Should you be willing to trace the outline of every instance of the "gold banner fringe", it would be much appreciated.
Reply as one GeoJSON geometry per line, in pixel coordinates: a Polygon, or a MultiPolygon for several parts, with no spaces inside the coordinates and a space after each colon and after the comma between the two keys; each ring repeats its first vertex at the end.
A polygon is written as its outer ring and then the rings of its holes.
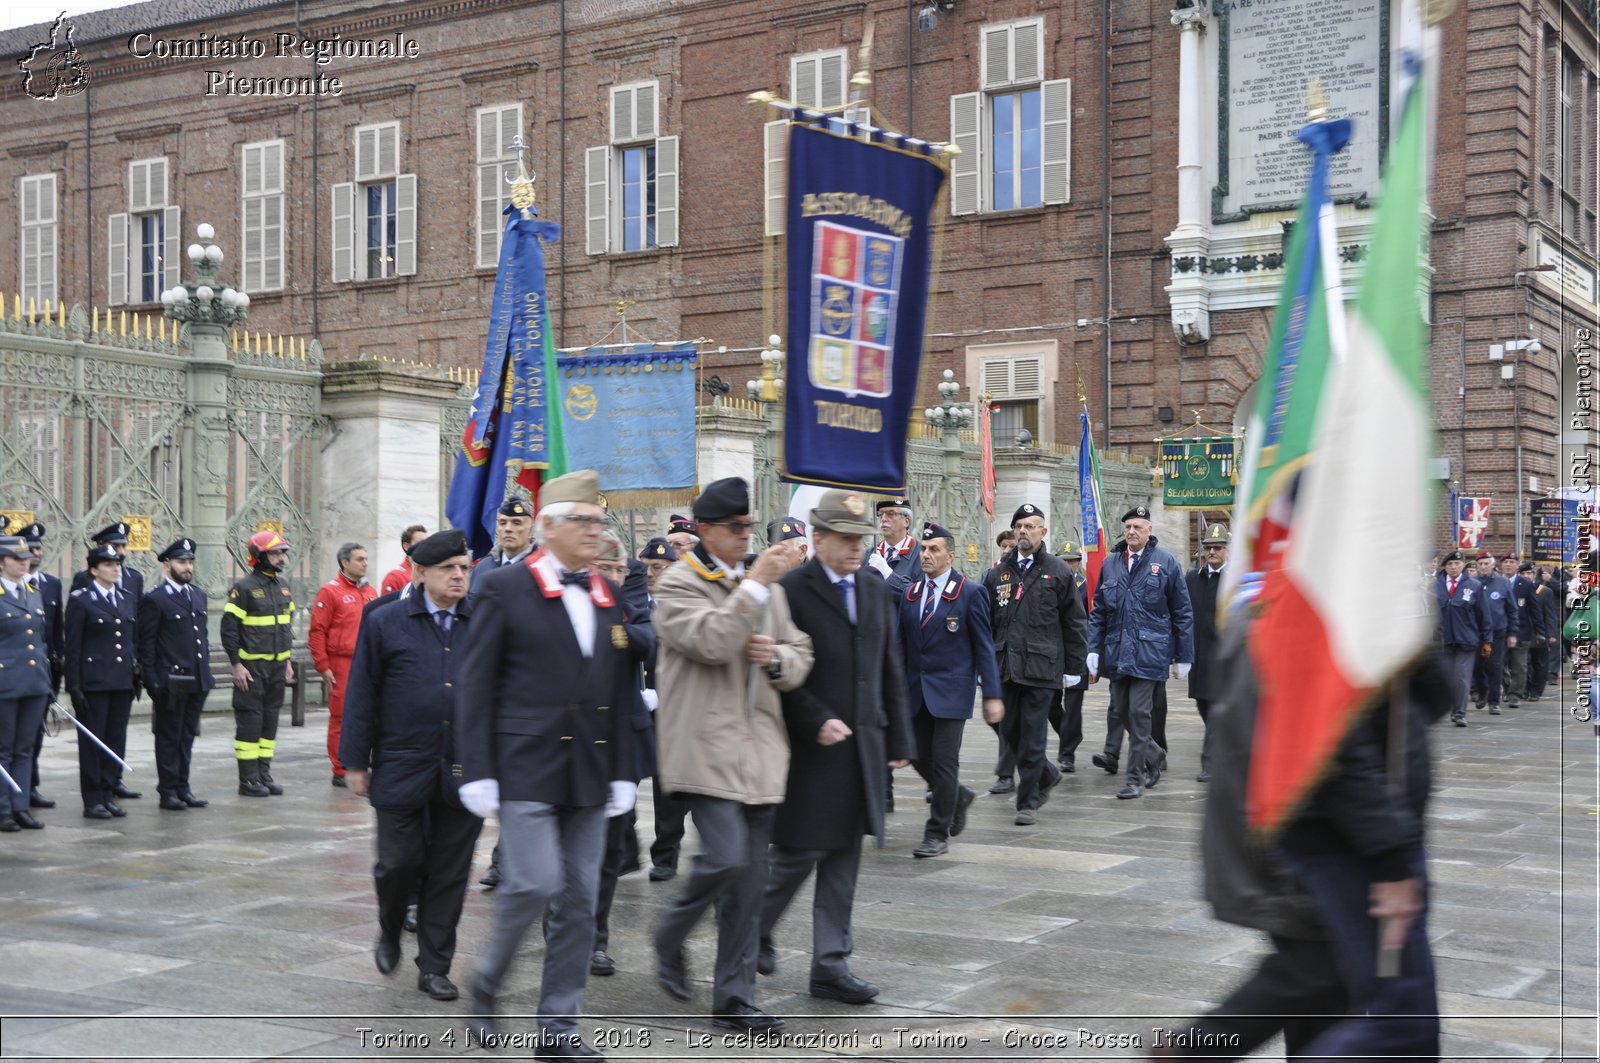
{"type": "Polygon", "coordinates": [[[618,509],[686,506],[692,504],[696,496],[696,492],[692,487],[679,489],[644,489],[624,491],[603,491],[609,509],[618,509]]]}

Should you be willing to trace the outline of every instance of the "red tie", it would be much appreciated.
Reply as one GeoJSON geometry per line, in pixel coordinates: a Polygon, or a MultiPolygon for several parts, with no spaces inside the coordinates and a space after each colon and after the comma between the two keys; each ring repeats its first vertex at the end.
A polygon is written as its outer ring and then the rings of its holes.
{"type": "Polygon", "coordinates": [[[1448,596],[1453,597],[1456,585],[1456,580],[1452,577],[1448,582],[1448,596]]]}

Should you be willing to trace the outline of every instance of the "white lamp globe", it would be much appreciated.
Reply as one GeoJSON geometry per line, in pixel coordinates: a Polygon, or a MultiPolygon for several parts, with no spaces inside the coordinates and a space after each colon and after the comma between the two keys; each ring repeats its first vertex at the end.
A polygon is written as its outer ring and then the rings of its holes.
{"type": "Polygon", "coordinates": [[[205,247],[205,257],[213,265],[220,264],[224,257],[223,249],[217,245],[213,244],[205,247]]]}
{"type": "Polygon", "coordinates": [[[201,223],[197,226],[196,233],[200,240],[210,240],[214,238],[215,234],[214,227],[208,223],[201,223]]]}
{"type": "Polygon", "coordinates": [[[214,293],[210,286],[202,285],[195,290],[195,297],[203,303],[209,303],[213,299],[214,293]]]}

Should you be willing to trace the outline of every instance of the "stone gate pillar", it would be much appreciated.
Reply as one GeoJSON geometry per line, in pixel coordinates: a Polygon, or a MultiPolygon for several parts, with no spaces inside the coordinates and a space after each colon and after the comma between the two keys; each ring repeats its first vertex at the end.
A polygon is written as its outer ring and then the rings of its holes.
{"type": "MultiPolygon", "coordinates": [[[[230,432],[228,401],[229,382],[235,367],[227,356],[226,331],[221,325],[193,323],[186,326],[189,366],[187,376],[189,402],[195,412],[190,427],[190,473],[184,488],[191,493],[185,510],[190,516],[187,529],[196,543],[195,580],[214,603],[209,613],[215,629],[230,582],[229,544],[227,540],[230,432]]],[[[152,548],[161,550],[166,544],[157,542],[152,548]]]]}
{"type": "MultiPolygon", "coordinates": [[[[1046,514],[1053,513],[1051,472],[1062,463],[1063,457],[1039,448],[1007,448],[997,450],[994,456],[996,480],[994,515],[986,543],[980,545],[980,556],[996,556],[994,540],[999,531],[1011,527],[1011,518],[1016,509],[1025,503],[1036,505],[1046,514]]],[[[1047,545],[1058,542],[1066,535],[1059,529],[1049,527],[1047,545]]]]}

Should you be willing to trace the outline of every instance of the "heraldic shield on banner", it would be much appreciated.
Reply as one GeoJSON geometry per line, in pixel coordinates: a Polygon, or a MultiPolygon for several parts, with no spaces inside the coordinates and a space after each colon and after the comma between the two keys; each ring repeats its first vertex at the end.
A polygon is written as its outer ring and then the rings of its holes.
{"type": "Polygon", "coordinates": [[[810,338],[809,379],[814,387],[854,396],[887,397],[891,392],[895,322],[904,239],[818,220],[815,231],[812,300],[818,311],[813,318],[815,331],[810,338]]]}

